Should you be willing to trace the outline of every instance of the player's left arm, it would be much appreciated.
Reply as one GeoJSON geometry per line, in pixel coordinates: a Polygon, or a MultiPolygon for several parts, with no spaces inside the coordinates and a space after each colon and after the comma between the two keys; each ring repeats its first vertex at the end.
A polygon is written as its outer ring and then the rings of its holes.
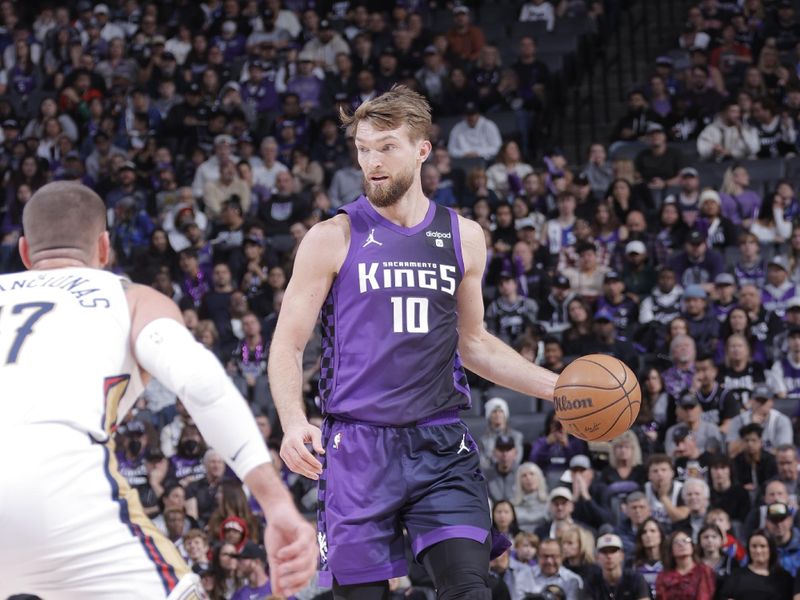
{"type": "Polygon", "coordinates": [[[486,262],[485,237],[479,224],[459,217],[459,223],[465,272],[457,292],[459,351],[464,366],[480,376],[497,384],[531,396],[552,401],[557,378],[557,374],[529,362],[510,347],[488,332],[484,325],[484,309],[482,293],[482,277],[486,262]]]}

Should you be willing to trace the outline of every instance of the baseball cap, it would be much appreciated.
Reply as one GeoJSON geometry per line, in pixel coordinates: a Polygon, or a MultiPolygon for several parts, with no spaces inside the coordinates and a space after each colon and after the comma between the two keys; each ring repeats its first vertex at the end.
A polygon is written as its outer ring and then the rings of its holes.
{"type": "Polygon", "coordinates": [[[242,244],[254,244],[258,246],[263,246],[263,239],[254,235],[249,235],[244,238],[242,244]]]}
{"type": "Polygon", "coordinates": [[[6,129],[7,128],[12,128],[16,129],[20,128],[18,122],[14,119],[7,119],[2,122],[2,128],[6,129]]]}
{"type": "Polygon", "coordinates": [[[92,10],[92,3],[87,0],[82,0],[78,2],[77,7],[77,11],[79,12],[90,11],[92,10]]]}
{"type": "Polygon", "coordinates": [[[509,279],[513,279],[515,278],[514,274],[510,271],[506,270],[504,270],[499,273],[499,279],[502,280],[509,279]]]}
{"type": "Polygon", "coordinates": [[[698,404],[697,398],[695,394],[687,391],[680,395],[677,401],[677,405],[684,408],[692,408],[698,404]]]}
{"type": "Polygon", "coordinates": [[[697,230],[692,230],[687,237],[687,242],[693,245],[698,245],[706,242],[706,236],[701,232],[697,230]]]}
{"type": "Polygon", "coordinates": [[[126,170],[130,170],[135,171],[136,167],[134,163],[130,161],[126,161],[120,166],[118,170],[121,171],[126,170]]]}
{"type": "Polygon", "coordinates": [[[393,57],[397,58],[397,52],[394,47],[390,46],[385,46],[380,53],[380,56],[384,56],[384,55],[393,57]]]}
{"type": "Polygon", "coordinates": [[[769,385],[763,383],[759,383],[755,385],[753,390],[749,396],[753,399],[762,399],[767,400],[772,399],[774,395],[769,385]]]}
{"type": "Polygon", "coordinates": [[[691,435],[690,429],[686,426],[681,424],[675,427],[672,434],[672,439],[673,443],[678,443],[682,441],[691,435]]]}
{"type": "Polygon", "coordinates": [[[714,284],[718,286],[735,285],[735,279],[733,275],[729,273],[719,273],[714,280],[714,284]]]}
{"type": "Polygon", "coordinates": [[[214,146],[225,143],[233,145],[235,141],[232,136],[225,134],[219,134],[214,139],[214,146]]]}
{"type": "Polygon", "coordinates": [[[439,53],[437,48],[433,45],[429,45],[424,48],[423,54],[430,55],[439,53]]]}
{"type": "Polygon", "coordinates": [[[200,93],[200,87],[198,83],[196,82],[191,82],[187,88],[187,93],[197,94],[200,93]]]}
{"type": "Polygon", "coordinates": [[[594,321],[603,321],[614,322],[614,314],[607,308],[602,308],[594,314],[594,321]]]}
{"type": "Polygon", "coordinates": [[[562,288],[570,288],[571,286],[569,280],[565,275],[559,274],[553,279],[552,286],[562,288]]]}
{"type": "Polygon", "coordinates": [[[251,541],[247,541],[241,551],[233,557],[240,559],[257,559],[266,562],[266,552],[263,547],[251,541]]]}
{"type": "Polygon", "coordinates": [[[679,174],[682,177],[698,177],[699,175],[698,170],[692,167],[686,167],[682,169],[681,170],[679,174]]]}
{"type": "Polygon", "coordinates": [[[464,109],[464,113],[467,114],[475,114],[479,112],[478,108],[476,103],[470,101],[465,104],[464,109]]]}
{"type": "Polygon", "coordinates": [[[598,551],[602,551],[603,549],[612,548],[620,550],[624,548],[620,537],[612,533],[608,533],[603,535],[598,538],[597,542],[596,547],[598,551]]]}
{"type": "Polygon", "coordinates": [[[314,62],[314,53],[309,50],[304,50],[299,53],[298,58],[298,62],[314,62]]]}
{"type": "Polygon", "coordinates": [[[657,132],[664,132],[664,130],[663,126],[659,123],[655,122],[650,122],[647,126],[646,132],[649,134],[657,132]]]}
{"type": "Polygon", "coordinates": [[[320,30],[324,30],[331,29],[331,25],[329,21],[326,19],[324,19],[319,22],[319,28],[320,30]]]}
{"type": "Polygon", "coordinates": [[[125,433],[130,434],[141,434],[145,433],[145,426],[142,422],[133,420],[135,421],[131,421],[125,425],[125,433]]]}
{"type": "Polygon", "coordinates": [[[641,240],[635,240],[627,243],[625,247],[625,254],[646,254],[646,246],[641,240]]]}
{"type": "Polygon", "coordinates": [[[222,28],[223,32],[235,32],[237,29],[237,25],[234,21],[228,20],[223,23],[222,28]]]}
{"type": "Polygon", "coordinates": [[[470,11],[468,7],[463,5],[458,5],[453,8],[453,14],[468,14],[470,11]]]}
{"type": "Polygon", "coordinates": [[[658,56],[655,60],[655,64],[658,65],[672,66],[674,63],[673,59],[668,56],[667,56],[661,55],[663,56],[658,56]]]}
{"type": "Polygon", "coordinates": [[[788,332],[788,336],[790,337],[796,335],[800,335],[800,325],[793,325],[789,327],[788,332]]]}
{"type": "Polygon", "coordinates": [[[707,295],[706,291],[701,285],[697,284],[691,284],[686,287],[683,293],[683,299],[692,298],[699,298],[706,299],[707,295]]]}
{"type": "Polygon", "coordinates": [[[768,266],[776,266],[782,269],[787,272],[789,271],[789,266],[786,258],[780,255],[776,255],[768,262],[768,266]]]}
{"type": "Polygon", "coordinates": [[[495,449],[502,451],[508,451],[516,447],[513,437],[503,434],[496,436],[495,449]]]}
{"type": "Polygon", "coordinates": [[[548,496],[548,500],[551,501],[557,498],[563,498],[569,501],[573,501],[573,496],[571,490],[562,486],[560,486],[553,489],[548,496]]]}
{"type": "Polygon", "coordinates": [[[604,282],[613,281],[620,281],[621,277],[619,273],[618,272],[614,270],[610,270],[605,274],[604,278],[604,282]]]}
{"type": "Polygon", "coordinates": [[[104,14],[108,15],[110,11],[109,12],[109,7],[105,4],[101,3],[101,4],[96,5],[93,10],[94,14],[104,14]]]}
{"type": "Polygon", "coordinates": [[[591,469],[591,464],[589,458],[585,455],[580,454],[572,457],[569,463],[569,469],[582,469],[587,470],[591,469]]]}
{"type": "Polygon", "coordinates": [[[768,520],[774,523],[781,522],[786,518],[792,516],[792,512],[789,506],[782,502],[775,502],[767,506],[766,516],[768,520]]]}

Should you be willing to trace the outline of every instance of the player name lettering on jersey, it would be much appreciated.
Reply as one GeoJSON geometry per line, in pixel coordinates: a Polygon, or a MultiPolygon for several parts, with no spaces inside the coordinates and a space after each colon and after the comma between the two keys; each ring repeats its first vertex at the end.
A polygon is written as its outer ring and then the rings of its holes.
{"type": "Polygon", "coordinates": [[[89,279],[75,275],[55,275],[30,273],[26,276],[24,275],[10,283],[0,284],[0,293],[10,291],[22,289],[46,288],[55,288],[68,291],[73,297],[77,299],[80,306],[87,308],[109,308],[111,303],[106,297],[90,297],[102,291],[98,287],[85,287],[91,284],[89,279]]]}
{"type": "Polygon", "coordinates": [[[457,267],[452,265],[407,261],[385,261],[382,262],[358,263],[359,293],[364,293],[374,290],[396,288],[416,288],[442,291],[450,295],[454,295],[457,285],[456,279],[457,267]]]}

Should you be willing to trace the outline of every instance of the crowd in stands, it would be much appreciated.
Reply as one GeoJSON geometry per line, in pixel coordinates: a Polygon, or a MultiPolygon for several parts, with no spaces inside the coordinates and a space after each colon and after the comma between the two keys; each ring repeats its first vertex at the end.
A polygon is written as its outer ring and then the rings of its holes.
{"type": "MultiPolygon", "coordinates": [[[[107,205],[114,271],[162,291],[180,305],[187,328],[219,358],[244,396],[300,509],[312,519],[316,506],[316,484],[283,469],[277,452],[281,433],[266,375],[269,347],[298,245],[308,229],[363,192],[354,146],[338,125],[337,110],[354,108],[399,83],[422,92],[434,107],[433,152],[421,172],[427,196],[484,226],[488,256],[484,290],[487,328],[530,360],[558,372],[576,356],[593,352],[613,353],[638,372],[644,400],[633,428],[609,444],[586,443],[568,435],[550,413],[541,432],[517,430],[514,403],[476,377],[471,381],[475,406],[486,417],[485,428],[477,433],[497,531],[513,539],[513,548],[491,563],[494,598],[701,600],[762,597],[788,599],[799,589],[800,531],[798,455],[800,376],[800,179],[751,178],[752,166],[769,159],[790,165],[800,142],[800,16],[791,0],[703,0],[690,8],[674,50],[657,58],[607,142],[590,145],[585,164],[572,166],[562,151],[542,138],[553,102],[550,71],[537,55],[537,37],[524,34],[511,45],[483,34],[492,22],[492,3],[236,0],[19,3],[0,1],[0,273],[23,269],[16,249],[24,204],[48,180],[78,180],[97,190],[107,205]],[[515,133],[504,136],[494,119],[502,112],[515,115],[515,133]],[[720,176],[704,180],[710,164],[720,176]]],[[[154,380],[115,437],[120,469],[139,494],[146,511],[183,553],[214,600],[268,595],[261,514],[218,454],[207,446],[178,399],[154,380]]],[[[541,22],[544,36],[558,35],[558,22],[581,19],[596,23],[621,9],[616,0],[530,0],[516,5],[519,22],[541,22]]],[[[317,330],[303,360],[303,389],[310,419],[322,420],[316,400],[320,334],[317,330]]],[[[431,581],[411,560],[411,575],[391,582],[394,597],[432,598],[431,581]]],[[[326,592],[313,586],[297,596],[306,600],[326,592]]]]}

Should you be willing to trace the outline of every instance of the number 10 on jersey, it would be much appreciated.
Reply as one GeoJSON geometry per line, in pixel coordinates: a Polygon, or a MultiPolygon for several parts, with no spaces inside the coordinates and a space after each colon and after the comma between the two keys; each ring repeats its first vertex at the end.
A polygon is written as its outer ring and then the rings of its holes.
{"type": "Polygon", "coordinates": [[[428,333],[429,329],[428,315],[429,299],[422,297],[396,297],[391,297],[391,301],[393,310],[393,333],[428,333]]]}

